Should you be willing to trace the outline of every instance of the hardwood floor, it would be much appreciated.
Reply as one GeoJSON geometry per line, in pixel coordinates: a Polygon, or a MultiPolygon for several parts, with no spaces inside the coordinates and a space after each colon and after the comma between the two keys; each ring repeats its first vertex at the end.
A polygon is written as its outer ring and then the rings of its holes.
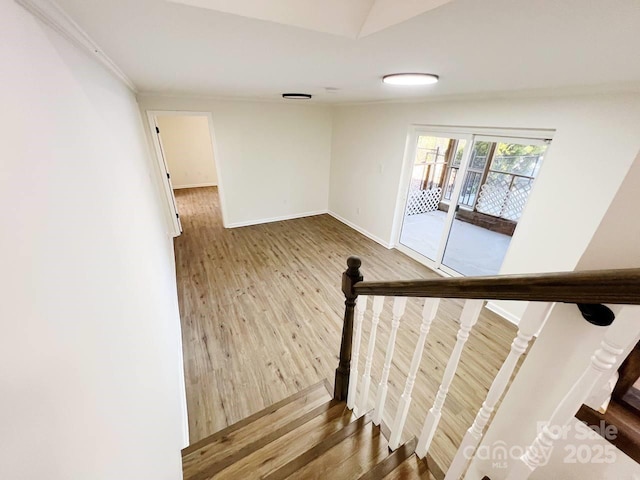
{"type": "MultiPolygon", "coordinates": [[[[398,251],[386,249],[328,215],[324,215],[233,229],[223,229],[216,188],[199,188],[175,191],[184,231],[175,241],[177,276],[182,324],[190,434],[190,442],[195,442],[325,378],[332,382],[338,359],[344,298],[340,290],[341,273],[345,270],[347,256],[361,256],[365,280],[392,280],[435,277],[434,273],[398,251]]],[[[443,416],[430,453],[441,467],[448,466],[464,433],[472,422],[498,369],[506,356],[516,331],[512,325],[485,309],[467,344],[443,411],[443,416]]],[[[455,339],[462,302],[444,299],[429,335],[415,387],[407,427],[408,433],[418,436],[426,412],[431,406],[455,339]]],[[[409,299],[407,311],[399,331],[391,374],[385,421],[389,423],[402,390],[418,334],[422,304],[421,299],[409,299]]],[[[371,393],[374,399],[390,328],[390,302],[386,303],[379,327],[376,354],[373,364],[374,383],[371,393]]],[[[363,329],[363,352],[369,337],[370,320],[366,317],[363,329]]],[[[365,368],[363,353],[360,358],[360,373],[365,368]]]]}

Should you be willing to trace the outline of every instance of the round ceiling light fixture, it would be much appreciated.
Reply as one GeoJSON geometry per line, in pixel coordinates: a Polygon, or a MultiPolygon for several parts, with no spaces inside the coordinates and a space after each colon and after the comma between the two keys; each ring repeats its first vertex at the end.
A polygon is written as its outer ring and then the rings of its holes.
{"type": "Polygon", "coordinates": [[[386,75],[382,78],[383,83],[392,85],[411,86],[416,86],[434,84],[439,81],[439,76],[434,74],[420,73],[398,73],[386,75]]]}
{"type": "Polygon", "coordinates": [[[283,93],[282,96],[285,99],[289,99],[304,100],[313,98],[311,94],[299,93],[283,93]]]}

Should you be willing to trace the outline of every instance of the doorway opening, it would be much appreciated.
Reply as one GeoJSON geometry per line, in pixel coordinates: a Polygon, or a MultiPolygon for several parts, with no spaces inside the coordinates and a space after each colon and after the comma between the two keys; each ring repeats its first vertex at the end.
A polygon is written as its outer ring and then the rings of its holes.
{"type": "Polygon", "coordinates": [[[174,190],[200,188],[213,188],[217,190],[222,203],[221,184],[214,151],[213,123],[211,113],[204,112],[152,111],[147,112],[158,164],[161,175],[168,210],[175,236],[179,235],[182,231],[182,224],[180,216],[180,206],[176,198],[174,190]]]}
{"type": "Polygon", "coordinates": [[[450,275],[478,276],[498,274],[510,243],[542,165],[550,140],[540,136],[550,133],[519,137],[495,134],[434,131],[417,129],[411,134],[409,142],[407,172],[403,178],[408,178],[401,214],[401,228],[396,242],[399,249],[435,269],[450,275]]]}

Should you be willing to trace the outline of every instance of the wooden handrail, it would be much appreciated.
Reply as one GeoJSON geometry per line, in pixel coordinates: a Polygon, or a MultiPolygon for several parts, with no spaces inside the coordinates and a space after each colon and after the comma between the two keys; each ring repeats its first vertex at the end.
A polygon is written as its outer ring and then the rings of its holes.
{"type": "Polygon", "coordinates": [[[577,304],[586,320],[596,325],[609,326],[615,317],[611,311],[601,304],[617,304],[640,305],[640,268],[551,273],[455,278],[443,278],[396,281],[364,282],[360,271],[361,261],[356,257],[349,257],[347,270],[343,273],[342,290],[345,295],[345,311],[338,367],[336,371],[334,394],[335,400],[343,400],[347,398],[351,361],[351,349],[356,298],[361,295],[473,299],[484,300],[506,300],[572,303],[577,304]]]}
{"type": "Polygon", "coordinates": [[[455,278],[443,278],[377,282],[369,281],[358,282],[353,285],[353,292],[357,295],[370,295],[449,298],[495,300],[541,301],[550,302],[596,304],[623,304],[636,305],[640,304],[640,269],[620,269],[534,274],[455,278]]]}

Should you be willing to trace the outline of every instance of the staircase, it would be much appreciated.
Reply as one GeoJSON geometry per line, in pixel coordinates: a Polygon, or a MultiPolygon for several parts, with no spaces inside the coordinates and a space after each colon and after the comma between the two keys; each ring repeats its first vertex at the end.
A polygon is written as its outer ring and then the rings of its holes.
{"type": "Polygon", "coordinates": [[[526,275],[377,282],[365,282],[360,272],[361,260],[350,256],[342,280],[342,289],[345,296],[345,311],[338,366],[333,387],[327,380],[314,385],[184,449],[182,453],[184,480],[237,479],[329,479],[333,480],[376,479],[478,480],[493,466],[481,466],[482,472],[469,473],[471,463],[491,422],[492,417],[516,372],[517,365],[534,335],[542,329],[557,303],[574,304],[570,310],[559,310],[577,320],[580,315],[594,329],[606,329],[599,346],[544,425],[527,446],[518,457],[509,459],[508,469],[497,473],[507,480],[526,480],[538,467],[543,467],[557,439],[553,431],[568,424],[592,391],[599,391],[610,376],[622,353],[640,340],[640,269],[526,275]],[[509,352],[473,422],[465,434],[446,473],[430,457],[429,452],[463,350],[484,306],[484,300],[511,300],[528,302],[509,352]],[[441,298],[465,299],[458,321],[459,329],[444,372],[437,374],[441,381],[432,406],[412,405],[412,393],[431,324],[438,315],[441,298]],[[409,297],[420,299],[422,310],[420,332],[396,411],[386,414],[391,421],[390,428],[383,422],[388,391],[393,386],[389,382],[389,371],[393,360],[396,337],[409,297]],[[376,329],[383,316],[385,302],[391,329],[385,351],[384,365],[379,373],[375,399],[368,397],[375,377],[372,367],[373,352],[380,347],[376,341],[376,329]],[[406,439],[405,424],[411,407],[425,413],[420,438],[406,439]],[[363,322],[370,318],[371,326],[366,352],[361,347],[363,322]],[[361,349],[365,353],[364,372],[357,371],[361,349]],[[613,305],[616,313],[604,304],[613,305]],[[372,399],[375,407],[369,411],[372,399]]]}
{"type": "Polygon", "coordinates": [[[182,451],[184,479],[191,480],[264,478],[269,480],[286,479],[331,479],[335,480],[414,479],[435,480],[443,477],[430,471],[426,461],[420,460],[413,454],[417,440],[413,438],[392,453],[388,447],[388,432],[385,426],[377,427],[372,422],[372,414],[368,413],[358,418],[347,407],[346,402],[334,400],[331,385],[326,381],[314,385],[186,448],[182,451]]]}

